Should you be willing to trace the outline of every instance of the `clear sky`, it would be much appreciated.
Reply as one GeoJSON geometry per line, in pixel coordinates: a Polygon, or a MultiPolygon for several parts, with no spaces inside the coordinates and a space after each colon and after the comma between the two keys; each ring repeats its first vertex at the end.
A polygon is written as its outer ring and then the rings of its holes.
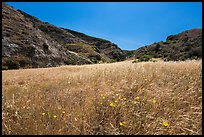
{"type": "Polygon", "coordinates": [[[165,41],[167,36],[172,34],[176,34],[189,29],[196,28],[202,28],[202,2],[6,2],[10,5],[17,9],[21,9],[27,13],[32,15],[45,22],[48,22],[56,26],[70,29],[87,34],[88,35],[108,40],[118,45],[121,49],[126,50],[131,50],[160,41],[165,41]]]}

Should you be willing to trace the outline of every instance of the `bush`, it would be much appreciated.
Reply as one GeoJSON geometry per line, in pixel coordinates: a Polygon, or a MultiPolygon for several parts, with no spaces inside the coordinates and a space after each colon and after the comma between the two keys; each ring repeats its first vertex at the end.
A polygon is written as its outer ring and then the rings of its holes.
{"type": "Polygon", "coordinates": [[[111,59],[109,63],[113,63],[118,61],[115,59],[111,59]]]}
{"type": "Polygon", "coordinates": [[[155,46],[155,50],[154,48],[155,52],[159,52],[157,51],[161,50],[161,45],[159,43],[155,46]]]}
{"type": "Polygon", "coordinates": [[[76,65],[76,62],[71,60],[67,60],[63,62],[67,65],[76,65]]]}
{"type": "Polygon", "coordinates": [[[2,70],[8,70],[8,66],[2,66],[2,70]]]}
{"type": "Polygon", "coordinates": [[[96,64],[98,63],[98,61],[95,57],[91,57],[93,58],[90,58],[90,61],[96,64]]]}
{"type": "Polygon", "coordinates": [[[49,47],[45,42],[43,45],[43,49],[46,50],[50,49],[49,48],[49,47]]]}
{"type": "Polygon", "coordinates": [[[131,63],[138,63],[140,61],[137,60],[135,60],[131,63]]]}
{"type": "Polygon", "coordinates": [[[31,63],[28,59],[20,59],[19,61],[20,67],[25,67],[31,63]]]}
{"type": "Polygon", "coordinates": [[[191,56],[194,57],[192,56],[202,57],[202,47],[198,47],[196,48],[192,48],[189,52],[190,56],[191,56]]]}
{"type": "Polygon", "coordinates": [[[186,38],[182,39],[182,41],[187,42],[188,41],[188,37],[184,37],[186,38]]]}
{"type": "MultiPolygon", "coordinates": [[[[9,59],[5,60],[5,62],[3,66],[4,66],[4,69],[7,69],[5,68],[10,69],[19,69],[20,68],[20,64],[17,60],[13,59],[9,59]]],[[[2,68],[3,70],[3,67],[2,68]]]]}
{"type": "Polygon", "coordinates": [[[144,55],[140,57],[139,60],[140,61],[148,61],[153,57],[149,55],[144,55]]]}
{"type": "Polygon", "coordinates": [[[119,54],[116,60],[119,61],[124,61],[125,59],[125,55],[121,54],[119,54]]]}

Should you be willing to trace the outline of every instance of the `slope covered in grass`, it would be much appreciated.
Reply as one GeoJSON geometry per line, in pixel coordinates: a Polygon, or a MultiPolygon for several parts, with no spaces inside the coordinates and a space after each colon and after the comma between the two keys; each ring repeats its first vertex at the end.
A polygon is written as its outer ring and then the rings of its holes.
{"type": "Polygon", "coordinates": [[[142,135],[171,134],[202,134],[202,99],[201,82],[202,78],[201,71],[201,61],[193,61],[173,62],[150,62],[132,63],[128,61],[116,63],[78,66],[67,66],[52,68],[26,69],[2,71],[2,120],[3,134],[115,134],[138,134],[142,135]]]}

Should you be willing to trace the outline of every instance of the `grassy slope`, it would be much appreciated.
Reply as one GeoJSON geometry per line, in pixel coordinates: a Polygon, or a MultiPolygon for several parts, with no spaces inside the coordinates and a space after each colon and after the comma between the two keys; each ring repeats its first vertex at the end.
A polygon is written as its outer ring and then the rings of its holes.
{"type": "Polygon", "coordinates": [[[130,61],[108,64],[104,64],[77,66],[68,66],[53,68],[27,69],[3,71],[2,82],[2,120],[3,134],[202,134],[202,118],[201,67],[201,61],[196,61],[177,62],[153,62],[131,63],[130,61]]]}

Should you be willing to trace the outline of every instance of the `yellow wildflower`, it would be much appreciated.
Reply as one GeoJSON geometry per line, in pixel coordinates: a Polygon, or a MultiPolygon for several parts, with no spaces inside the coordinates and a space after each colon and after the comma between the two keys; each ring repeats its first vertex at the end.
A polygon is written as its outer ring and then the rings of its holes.
{"type": "Polygon", "coordinates": [[[45,113],[42,113],[42,115],[45,115],[45,113]]]}
{"type": "Polygon", "coordinates": [[[102,97],[103,101],[105,98],[106,97],[102,97]]]}
{"type": "Polygon", "coordinates": [[[119,122],[119,125],[122,126],[127,123],[125,122],[125,120],[124,122],[119,122]]]}
{"type": "Polygon", "coordinates": [[[163,124],[166,128],[167,127],[169,126],[169,123],[166,121],[164,121],[163,124]]]}
{"type": "Polygon", "coordinates": [[[104,103],[100,102],[100,106],[101,105],[104,103]]]}
{"type": "Polygon", "coordinates": [[[115,100],[116,103],[119,101],[115,100]]]}
{"type": "Polygon", "coordinates": [[[114,107],[116,106],[112,103],[110,103],[111,108],[112,107],[114,107]]]}
{"type": "Polygon", "coordinates": [[[136,99],[139,100],[139,98],[141,97],[137,96],[136,99]]]}
{"type": "Polygon", "coordinates": [[[134,104],[137,104],[137,101],[134,101],[134,104]]]}
{"type": "Polygon", "coordinates": [[[64,114],[65,114],[65,111],[61,112],[64,114]]]}
{"type": "Polygon", "coordinates": [[[156,100],[154,99],[151,101],[154,103],[156,103],[156,100]]]}
{"type": "Polygon", "coordinates": [[[56,114],[55,116],[54,114],[53,118],[57,118],[56,114]]]}
{"type": "Polygon", "coordinates": [[[126,100],[126,98],[122,99],[125,100],[126,100]]]}

